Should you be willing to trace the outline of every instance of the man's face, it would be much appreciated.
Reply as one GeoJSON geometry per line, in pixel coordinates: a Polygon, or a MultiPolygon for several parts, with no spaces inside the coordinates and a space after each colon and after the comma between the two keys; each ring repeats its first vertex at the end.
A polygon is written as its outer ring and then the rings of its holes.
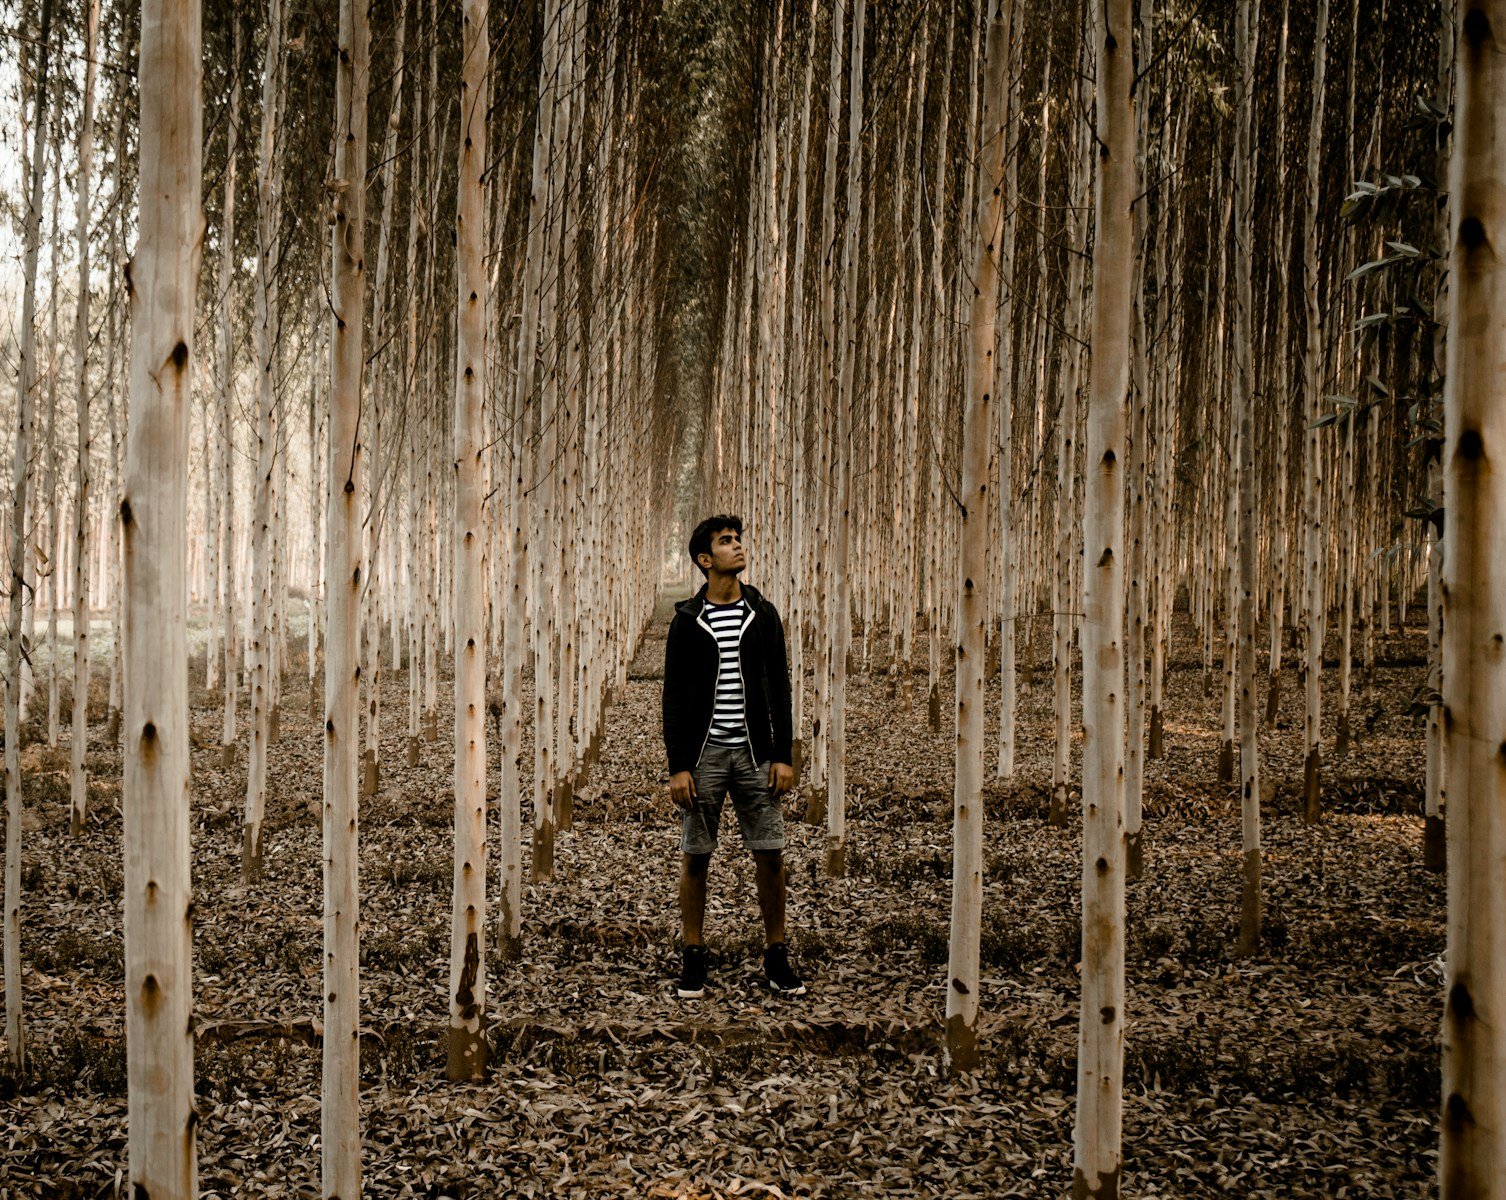
{"type": "Polygon", "coordinates": [[[703,566],[710,570],[715,570],[725,574],[735,574],[741,572],[747,565],[746,552],[742,543],[741,535],[729,528],[715,532],[712,536],[710,554],[701,556],[703,566]],[[709,556],[710,562],[705,561],[709,556]]]}

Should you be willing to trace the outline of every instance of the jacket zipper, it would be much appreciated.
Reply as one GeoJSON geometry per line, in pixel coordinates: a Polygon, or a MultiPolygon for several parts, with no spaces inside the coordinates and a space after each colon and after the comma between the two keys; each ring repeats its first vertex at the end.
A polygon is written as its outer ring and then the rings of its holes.
{"type": "Polygon", "coordinates": [[[753,621],[754,613],[751,604],[748,604],[748,617],[740,626],[737,651],[739,679],[744,710],[744,717],[745,739],[747,743],[750,755],[756,767],[756,756],[751,739],[751,725],[748,719],[749,707],[741,660],[741,648],[744,634],[753,621]]]}
{"type": "MultiPolygon", "coordinates": [[[[705,606],[704,601],[701,610],[697,613],[696,624],[703,628],[712,639],[715,647],[719,650],[719,645],[716,641],[714,632],[703,620],[705,606]]],[[[708,720],[707,732],[704,736],[702,745],[698,753],[697,766],[708,742],[712,721],[708,720]]],[[[714,678],[713,687],[713,718],[715,700],[716,682],[714,678]]],[[[719,652],[718,654],[718,668],[717,672],[719,677],[719,652]]]]}
{"type": "MultiPolygon", "coordinates": [[[[748,614],[739,630],[738,649],[737,657],[738,661],[739,679],[743,697],[745,737],[751,758],[756,761],[756,756],[751,739],[751,728],[747,718],[748,708],[745,679],[743,675],[741,660],[741,649],[742,639],[747,629],[753,622],[755,615],[751,604],[747,604],[748,614]]],[[[708,633],[719,651],[714,632],[704,621],[705,601],[697,614],[696,623],[708,633]]],[[[712,722],[708,720],[708,728],[698,755],[698,763],[709,740],[712,722]]],[[[714,681],[713,694],[713,715],[714,711],[716,685],[714,681]]],[[[719,674],[719,652],[718,654],[718,678],[719,674]]]]}

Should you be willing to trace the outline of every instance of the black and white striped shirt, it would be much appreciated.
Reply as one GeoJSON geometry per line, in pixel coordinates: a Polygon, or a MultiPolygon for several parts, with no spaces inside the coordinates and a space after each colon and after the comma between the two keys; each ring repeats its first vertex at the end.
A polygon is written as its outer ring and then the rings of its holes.
{"type": "Polygon", "coordinates": [[[718,644],[719,666],[713,714],[708,739],[709,744],[726,746],[743,744],[747,737],[744,687],[739,662],[739,646],[748,608],[744,599],[740,598],[731,604],[719,605],[706,602],[701,617],[711,629],[718,644]]]}

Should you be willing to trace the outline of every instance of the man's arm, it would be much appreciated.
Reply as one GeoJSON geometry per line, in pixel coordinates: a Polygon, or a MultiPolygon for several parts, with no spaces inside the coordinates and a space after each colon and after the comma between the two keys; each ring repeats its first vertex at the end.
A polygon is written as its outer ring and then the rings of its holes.
{"type": "Polygon", "coordinates": [[[793,763],[792,693],[784,629],[777,609],[770,603],[768,609],[771,626],[771,636],[766,639],[766,678],[773,742],[772,748],[774,762],[793,763]]]}
{"type": "Polygon", "coordinates": [[[686,679],[687,673],[684,658],[682,623],[678,614],[672,620],[666,639],[666,652],[661,705],[663,737],[670,774],[670,788],[672,801],[680,808],[689,808],[696,793],[692,773],[694,761],[687,762],[684,749],[686,679]]]}
{"type": "Polygon", "coordinates": [[[688,674],[683,643],[682,622],[678,614],[672,620],[667,634],[661,708],[663,738],[670,774],[691,770],[695,762],[686,762],[684,749],[688,674]]]}

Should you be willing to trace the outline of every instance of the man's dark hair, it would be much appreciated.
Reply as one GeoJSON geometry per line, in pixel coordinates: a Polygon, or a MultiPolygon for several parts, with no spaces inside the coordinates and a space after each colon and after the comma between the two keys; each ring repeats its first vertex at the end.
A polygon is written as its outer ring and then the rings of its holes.
{"type": "Polygon", "coordinates": [[[688,548],[692,560],[705,577],[708,573],[697,561],[699,554],[710,554],[713,539],[716,534],[729,529],[741,536],[743,532],[743,523],[739,516],[722,514],[709,517],[698,524],[689,539],[688,548]]]}

